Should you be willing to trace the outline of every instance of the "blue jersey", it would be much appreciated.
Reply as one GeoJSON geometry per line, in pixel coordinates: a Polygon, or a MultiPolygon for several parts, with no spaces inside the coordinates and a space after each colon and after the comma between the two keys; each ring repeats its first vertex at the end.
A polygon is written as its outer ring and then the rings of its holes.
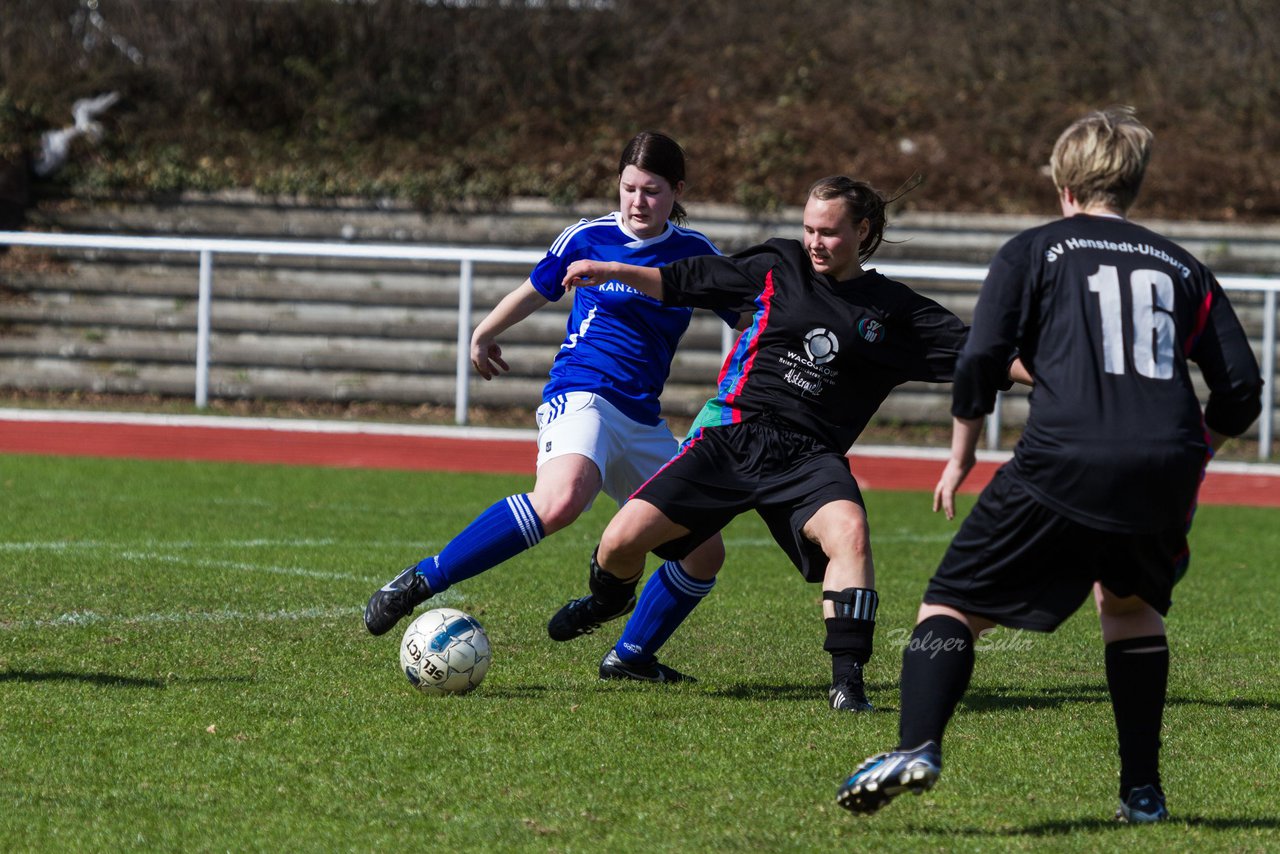
{"type": "MultiPolygon", "coordinates": [[[[628,286],[612,280],[593,288],[576,288],[564,342],[554,360],[543,394],[544,401],[573,390],[597,393],[638,424],[655,425],[660,421],[660,398],[679,341],[690,323],[692,308],[668,307],[628,286]]],[[[593,220],[584,220],[564,230],[529,276],[533,285],[547,300],[558,301],[564,294],[562,283],[568,264],[581,258],[655,267],[687,257],[719,253],[714,244],[702,233],[668,223],[661,235],[640,240],[622,225],[621,214],[616,212],[593,220]]],[[[721,314],[731,325],[737,317],[721,314]]]]}

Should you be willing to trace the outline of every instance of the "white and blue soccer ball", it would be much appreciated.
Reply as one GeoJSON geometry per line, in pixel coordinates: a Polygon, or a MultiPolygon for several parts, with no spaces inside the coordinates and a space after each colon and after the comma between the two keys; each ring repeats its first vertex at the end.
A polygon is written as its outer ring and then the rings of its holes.
{"type": "Polygon", "coordinates": [[[485,676],[491,661],[490,643],[485,630],[473,616],[456,609],[438,608],[421,613],[405,630],[400,649],[400,665],[409,682],[421,692],[432,695],[465,694],[478,686],[485,676]]]}

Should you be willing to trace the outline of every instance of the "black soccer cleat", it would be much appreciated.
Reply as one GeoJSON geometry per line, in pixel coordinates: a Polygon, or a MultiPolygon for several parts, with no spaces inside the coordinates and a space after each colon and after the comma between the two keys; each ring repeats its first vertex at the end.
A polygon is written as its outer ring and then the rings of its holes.
{"type": "Polygon", "coordinates": [[[855,686],[850,683],[841,683],[830,687],[828,697],[830,706],[834,711],[865,712],[872,711],[874,707],[867,699],[860,686],[855,686]]]}
{"type": "Polygon", "coordinates": [[[841,711],[864,712],[874,710],[866,695],[861,666],[857,666],[848,679],[837,684],[833,684],[829,690],[829,705],[834,710],[841,711]]]}
{"type": "Polygon", "coordinates": [[[939,746],[931,740],[912,750],[883,753],[869,758],[860,765],[838,790],[836,803],[852,812],[867,814],[873,813],[896,796],[909,791],[918,795],[933,787],[940,775],[942,763],[939,746]]]}
{"type": "Polygon", "coordinates": [[[599,676],[601,680],[614,680],[618,679],[658,683],[697,682],[694,678],[656,661],[641,665],[628,663],[621,660],[615,650],[611,649],[603,658],[599,667],[599,676]]]}
{"type": "Polygon", "coordinates": [[[1133,788],[1121,802],[1116,814],[1116,819],[1123,822],[1135,824],[1155,823],[1169,819],[1169,815],[1163,793],[1154,784],[1133,788]]]}
{"type": "Polygon", "coordinates": [[[370,633],[377,636],[387,633],[404,617],[412,613],[415,607],[431,597],[432,592],[425,578],[416,571],[416,566],[410,566],[373,594],[369,600],[364,613],[365,625],[370,633]]]}
{"type": "Polygon", "coordinates": [[[634,594],[618,608],[611,610],[602,607],[594,595],[588,595],[581,598],[572,600],[562,607],[548,622],[547,628],[550,638],[557,641],[568,641],[585,634],[591,634],[604,623],[621,617],[632,611],[636,603],[634,594]]]}

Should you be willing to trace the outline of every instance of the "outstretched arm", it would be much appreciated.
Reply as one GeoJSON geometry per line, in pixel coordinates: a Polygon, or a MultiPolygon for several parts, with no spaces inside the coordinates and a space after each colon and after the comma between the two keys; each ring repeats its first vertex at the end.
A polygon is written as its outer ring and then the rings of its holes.
{"type": "Polygon", "coordinates": [[[596,260],[579,260],[570,264],[561,285],[568,291],[575,287],[594,287],[609,281],[617,281],[627,285],[652,298],[661,301],[663,294],[660,268],[648,267],[596,260]]]}
{"type": "Polygon", "coordinates": [[[496,340],[499,335],[550,302],[535,289],[531,281],[527,279],[511,292],[476,326],[471,339],[470,352],[472,365],[482,378],[489,380],[499,373],[509,371],[509,365],[501,358],[501,349],[496,340]]]}
{"type": "Polygon", "coordinates": [[[983,420],[979,418],[972,419],[953,417],[953,429],[950,456],[934,492],[933,511],[944,510],[947,519],[952,520],[955,515],[955,494],[973,467],[976,461],[976,448],[983,420]]]}

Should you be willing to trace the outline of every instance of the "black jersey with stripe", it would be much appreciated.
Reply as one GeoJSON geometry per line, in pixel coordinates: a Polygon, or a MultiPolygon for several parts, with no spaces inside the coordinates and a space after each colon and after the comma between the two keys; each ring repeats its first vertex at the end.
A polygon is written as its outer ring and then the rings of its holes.
{"type": "Polygon", "coordinates": [[[1157,531],[1188,520],[1210,451],[1205,426],[1230,436],[1243,432],[1261,410],[1258,365],[1235,313],[1215,277],[1187,251],[1153,231],[1119,217],[1079,215],[1025,231],[1000,249],[982,286],[971,333],[956,369],[952,414],[970,419],[992,411],[997,384],[1015,350],[1033,375],[1029,417],[1010,469],[1040,501],[1084,525],[1121,532],[1157,531]],[[1210,391],[1203,417],[1188,363],[1196,362],[1210,391]]]}
{"type": "Polygon", "coordinates": [[[724,424],[767,416],[824,441],[841,454],[847,451],[893,388],[907,381],[949,382],[967,330],[962,321],[941,305],[872,270],[844,282],[814,271],[801,242],[793,240],[775,239],[729,257],[709,256],[680,260],[661,268],[665,304],[728,310],[751,316],[751,325],[741,333],[721,372],[715,402],[724,424]]]}

